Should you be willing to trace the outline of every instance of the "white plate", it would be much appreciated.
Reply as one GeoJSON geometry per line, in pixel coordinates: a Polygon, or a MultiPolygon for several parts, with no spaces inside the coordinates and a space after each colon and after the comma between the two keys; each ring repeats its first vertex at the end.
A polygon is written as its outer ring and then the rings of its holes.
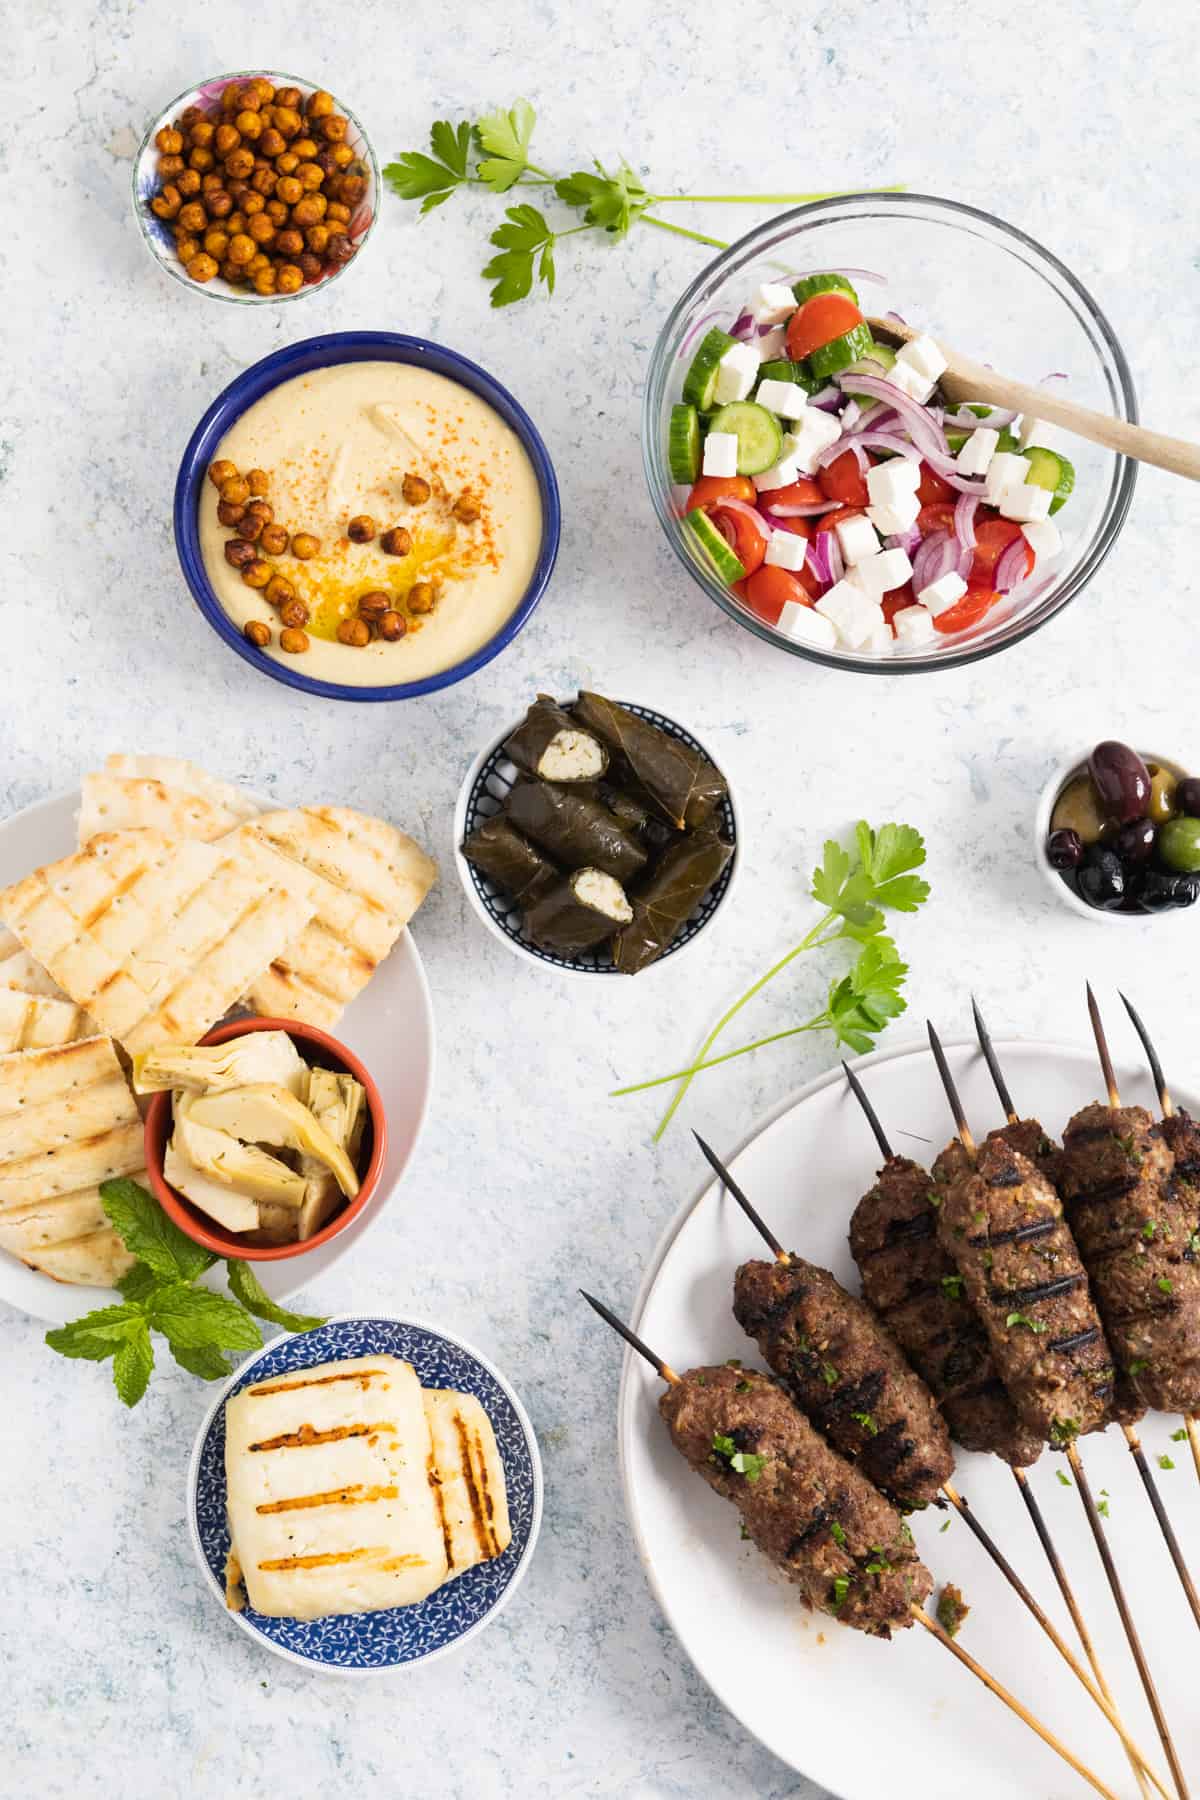
{"type": "MultiPolygon", "coordinates": [[[[655,1409],[662,1383],[630,1352],[622,1374],[619,1435],[626,1507],[653,1590],[689,1656],[720,1700],[779,1758],[848,1800],[874,1800],[920,1792],[930,1800],[1059,1800],[1091,1790],[926,1633],[914,1629],[885,1644],[804,1610],[785,1580],[740,1536],[737,1514],[694,1475],[673,1448],[655,1409]]],[[[879,1164],[876,1145],[839,1070],[804,1088],[730,1163],[739,1183],[781,1239],[859,1288],[845,1238],[851,1211],[879,1164]]],[[[938,1582],[956,1581],[973,1609],[959,1640],[1121,1796],[1135,1792],[1128,1764],[1110,1727],[958,1519],[932,1510],[912,1521],[920,1552],[938,1582]]],[[[679,1369],[738,1356],[757,1364],[755,1348],[731,1318],[732,1275],[737,1263],[766,1252],[743,1214],[713,1185],[680,1209],[661,1242],[639,1304],[637,1328],[654,1350],[679,1369]]],[[[1196,1630],[1129,1453],[1116,1427],[1080,1446],[1094,1492],[1108,1490],[1109,1537],[1185,1770],[1200,1771],[1200,1711],[1194,1702],[1196,1630]]],[[[1076,1494],[1057,1483],[1064,1458],[1048,1453],[1030,1474],[1129,1730],[1164,1779],[1165,1763],[1076,1494]]],[[[928,1163],[950,1136],[949,1114],[929,1052],[923,1045],[865,1059],[863,1080],[897,1152],[928,1163]]],[[[957,1452],[956,1483],[1069,1640],[1070,1624],[1010,1473],[997,1459],[957,1452]]],[[[1016,1103],[1058,1135],[1073,1111],[1101,1094],[1094,1053],[1046,1044],[1001,1043],[997,1048],[1016,1103]]],[[[1200,1495],[1187,1444],[1170,1441],[1179,1419],[1151,1416],[1140,1430],[1180,1542],[1200,1561],[1200,1495]],[[1170,1454],[1175,1470],[1159,1473],[1158,1455],[1170,1454]]],[[[971,1122],[981,1131],[1004,1122],[981,1057],[973,1044],[949,1051],[971,1122]]],[[[1144,1070],[1118,1067],[1123,1096],[1153,1106],[1144,1070]]]]}
{"type": "MultiPolygon", "coordinates": [[[[434,1073],[434,1026],[431,999],[421,960],[410,932],[405,931],[364,992],[347,1009],[334,1033],[360,1057],[375,1078],[384,1102],[388,1127],[388,1154],[375,1197],[359,1216],[331,1241],[307,1254],[279,1261],[254,1264],[258,1279],[273,1298],[283,1300],[316,1282],[368,1232],[392,1197],[415,1150],[425,1120],[434,1073]]],[[[0,823],[0,888],[14,883],[40,865],[71,854],[76,849],[76,822],[81,798],[77,790],[49,798],[0,823]]],[[[118,1302],[121,1296],[110,1290],[60,1283],[0,1251],[0,1300],[53,1324],[63,1324],[89,1310],[118,1302]]]]}

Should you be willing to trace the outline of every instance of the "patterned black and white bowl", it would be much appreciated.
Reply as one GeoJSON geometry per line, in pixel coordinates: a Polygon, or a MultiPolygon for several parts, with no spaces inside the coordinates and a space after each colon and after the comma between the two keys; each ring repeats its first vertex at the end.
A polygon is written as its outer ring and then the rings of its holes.
{"type": "Polygon", "coordinates": [[[418,1322],[384,1314],[337,1316],[310,1332],[278,1338],[240,1367],[211,1406],[201,1426],[189,1465],[187,1513],[193,1546],[205,1581],[228,1618],[266,1649],[303,1666],[329,1673],[353,1675],[392,1672],[427,1662],[462,1646],[491,1622],[515,1592],[531,1561],[541,1522],[543,1486],[540,1457],[533,1429],[520,1401],[499,1372],[463,1341],[418,1322]],[[472,1567],[417,1604],[368,1613],[335,1615],[312,1621],[265,1617],[249,1609],[228,1611],[225,1598],[225,1567],[230,1541],[226,1511],[225,1404],[251,1380],[291,1373],[320,1363],[378,1354],[394,1355],[410,1362],[423,1386],[455,1389],[476,1396],[492,1423],[505,1475],[512,1539],[502,1556],[472,1567]]]}
{"type": "MultiPolygon", "coordinates": [[[[473,760],[461,788],[454,816],[454,850],[456,866],[468,901],[487,928],[516,955],[572,976],[618,976],[607,945],[569,957],[536,946],[526,933],[522,910],[507,892],[462,856],[461,843],[490,817],[499,812],[519,773],[502,749],[520,721],[515,720],[473,760]]],[[[667,966],[704,931],[728,898],[741,863],[738,811],[731,786],[717,813],[722,837],[735,846],[735,853],[718,880],[660,958],[638,973],[643,976],[667,966]]],[[[654,709],[623,699],[619,704],[721,766],[705,747],[679,723],[654,709]]]]}

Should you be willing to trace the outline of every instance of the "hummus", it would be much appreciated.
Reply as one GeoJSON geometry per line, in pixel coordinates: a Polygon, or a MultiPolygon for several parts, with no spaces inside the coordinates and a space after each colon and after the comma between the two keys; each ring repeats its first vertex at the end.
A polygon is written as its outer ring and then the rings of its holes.
{"type": "Polygon", "coordinates": [[[542,541],[542,510],[535,472],[518,438],[486,402],[456,382],[412,364],[369,361],[326,367],[283,383],[247,410],[221,441],[214,458],[229,460],[243,476],[252,469],[265,471],[273,521],[289,533],[288,549],[279,554],[257,550],[308,607],[308,650],[291,656],[280,648],[280,613],[226,560],[225,547],[238,528],[219,522],[217,489],[205,480],[199,504],[200,543],[208,578],[225,612],[240,629],[253,619],[269,627],[272,641],[261,652],[320,679],[350,685],[401,683],[442,673],[481,649],[514,613],[528,589],[542,541]],[[361,648],[337,641],[338,624],[357,617],[360,596],[382,591],[405,621],[405,635],[391,642],[377,636],[361,648]],[[388,555],[380,536],[399,526],[412,536],[408,554],[388,555]],[[376,522],[379,531],[367,542],[350,541],[346,526],[362,514],[376,522]],[[401,492],[406,474],[429,483],[429,499],[410,505],[401,492]],[[321,548],[306,561],[291,553],[296,533],[311,533],[321,548]],[[471,502],[466,520],[456,517],[455,506],[465,495],[471,502]]]}

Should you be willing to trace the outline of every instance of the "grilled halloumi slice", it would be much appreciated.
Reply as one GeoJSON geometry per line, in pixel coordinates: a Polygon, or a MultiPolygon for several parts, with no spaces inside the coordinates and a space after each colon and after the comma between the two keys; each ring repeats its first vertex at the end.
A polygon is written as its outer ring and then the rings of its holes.
{"type": "Polygon", "coordinates": [[[414,1603],[435,1590],[448,1576],[448,1559],[433,1489],[431,1436],[419,1383],[412,1366],[395,1357],[377,1356],[326,1363],[251,1384],[226,1405],[226,1464],[232,1562],[241,1569],[250,1606],[264,1616],[312,1619],[332,1614],[365,1612],[414,1603]]]}
{"type": "Polygon", "coordinates": [[[435,1491],[451,1578],[476,1564],[500,1556],[512,1541],[503,1468],[490,1420],[477,1397],[452,1390],[424,1389],[424,1404],[431,1435],[437,1481],[435,1491]]]}

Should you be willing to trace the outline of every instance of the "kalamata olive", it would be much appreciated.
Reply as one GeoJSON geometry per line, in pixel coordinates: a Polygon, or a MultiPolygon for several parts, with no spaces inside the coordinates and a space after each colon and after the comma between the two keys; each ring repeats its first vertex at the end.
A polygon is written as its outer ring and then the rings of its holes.
{"type": "Polygon", "coordinates": [[[1054,806],[1051,819],[1051,832],[1074,831],[1085,847],[1099,841],[1105,830],[1106,823],[1095,788],[1087,774],[1072,779],[1062,790],[1054,806]]]}
{"type": "Polygon", "coordinates": [[[1051,833],[1047,842],[1047,856],[1051,866],[1057,870],[1064,871],[1077,867],[1084,857],[1084,845],[1077,831],[1070,829],[1059,829],[1051,833]]]}
{"type": "Polygon", "coordinates": [[[1112,849],[1100,846],[1091,846],[1077,872],[1078,888],[1081,896],[1091,907],[1104,910],[1116,910],[1122,905],[1126,894],[1126,881],[1125,872],[1119,857],[1112,849]]]}
{"type": "Polygon", "coordinates": [[[1200,818],[1200,778],[1186,777],[1176,785],[1174,796],[1174,810],[1190,818],[1200,818]]]}
{"type": "Polygon", "coordinates": [[[1106,740],[1095,747],[1090,756],[1088,768],[1105,814],[1120,824],[1145,816],[1149,805],[1151,786],[1150,777],[1142,758],[1128,746],[1113,740],[1106,740]]]}
{"type": "MultiPolygon", "coordinates": [[[[1149,764],[1148,768],[1151,778],[1151,796],[1146,811],[1153,822],[1161,824],[1179,809],[1177,778],[1168,770],[1159,765],[1149,764]]],[[[1200,785],[1196,796],[1200,799],[1200,785]]]]}
{"type": "Polygon", "coordinates": [[[1160,861],[1169,869],[1187,873],[1200,872],[1200,818],[1178,816],[1161,825],[1157,835],[1157,848],[1160,861]]]}
{"type": "Polygon", "coordinates": [[[1154,822],[1147,817],[1122,826],[1113,841],[1113,848],[1125,864],[1135,864],[1147,861],[1154,850],[1157,832],[1154,822]]]}
{"type": "Polygon", "coordinates": [[[1166,873],[1151,869],[1146,872],[1140,885],[1138,897],[1145,911],[1156,912],[1191,906],[1200,894],[1200,880],[1194,874],[1166,873]]]}

